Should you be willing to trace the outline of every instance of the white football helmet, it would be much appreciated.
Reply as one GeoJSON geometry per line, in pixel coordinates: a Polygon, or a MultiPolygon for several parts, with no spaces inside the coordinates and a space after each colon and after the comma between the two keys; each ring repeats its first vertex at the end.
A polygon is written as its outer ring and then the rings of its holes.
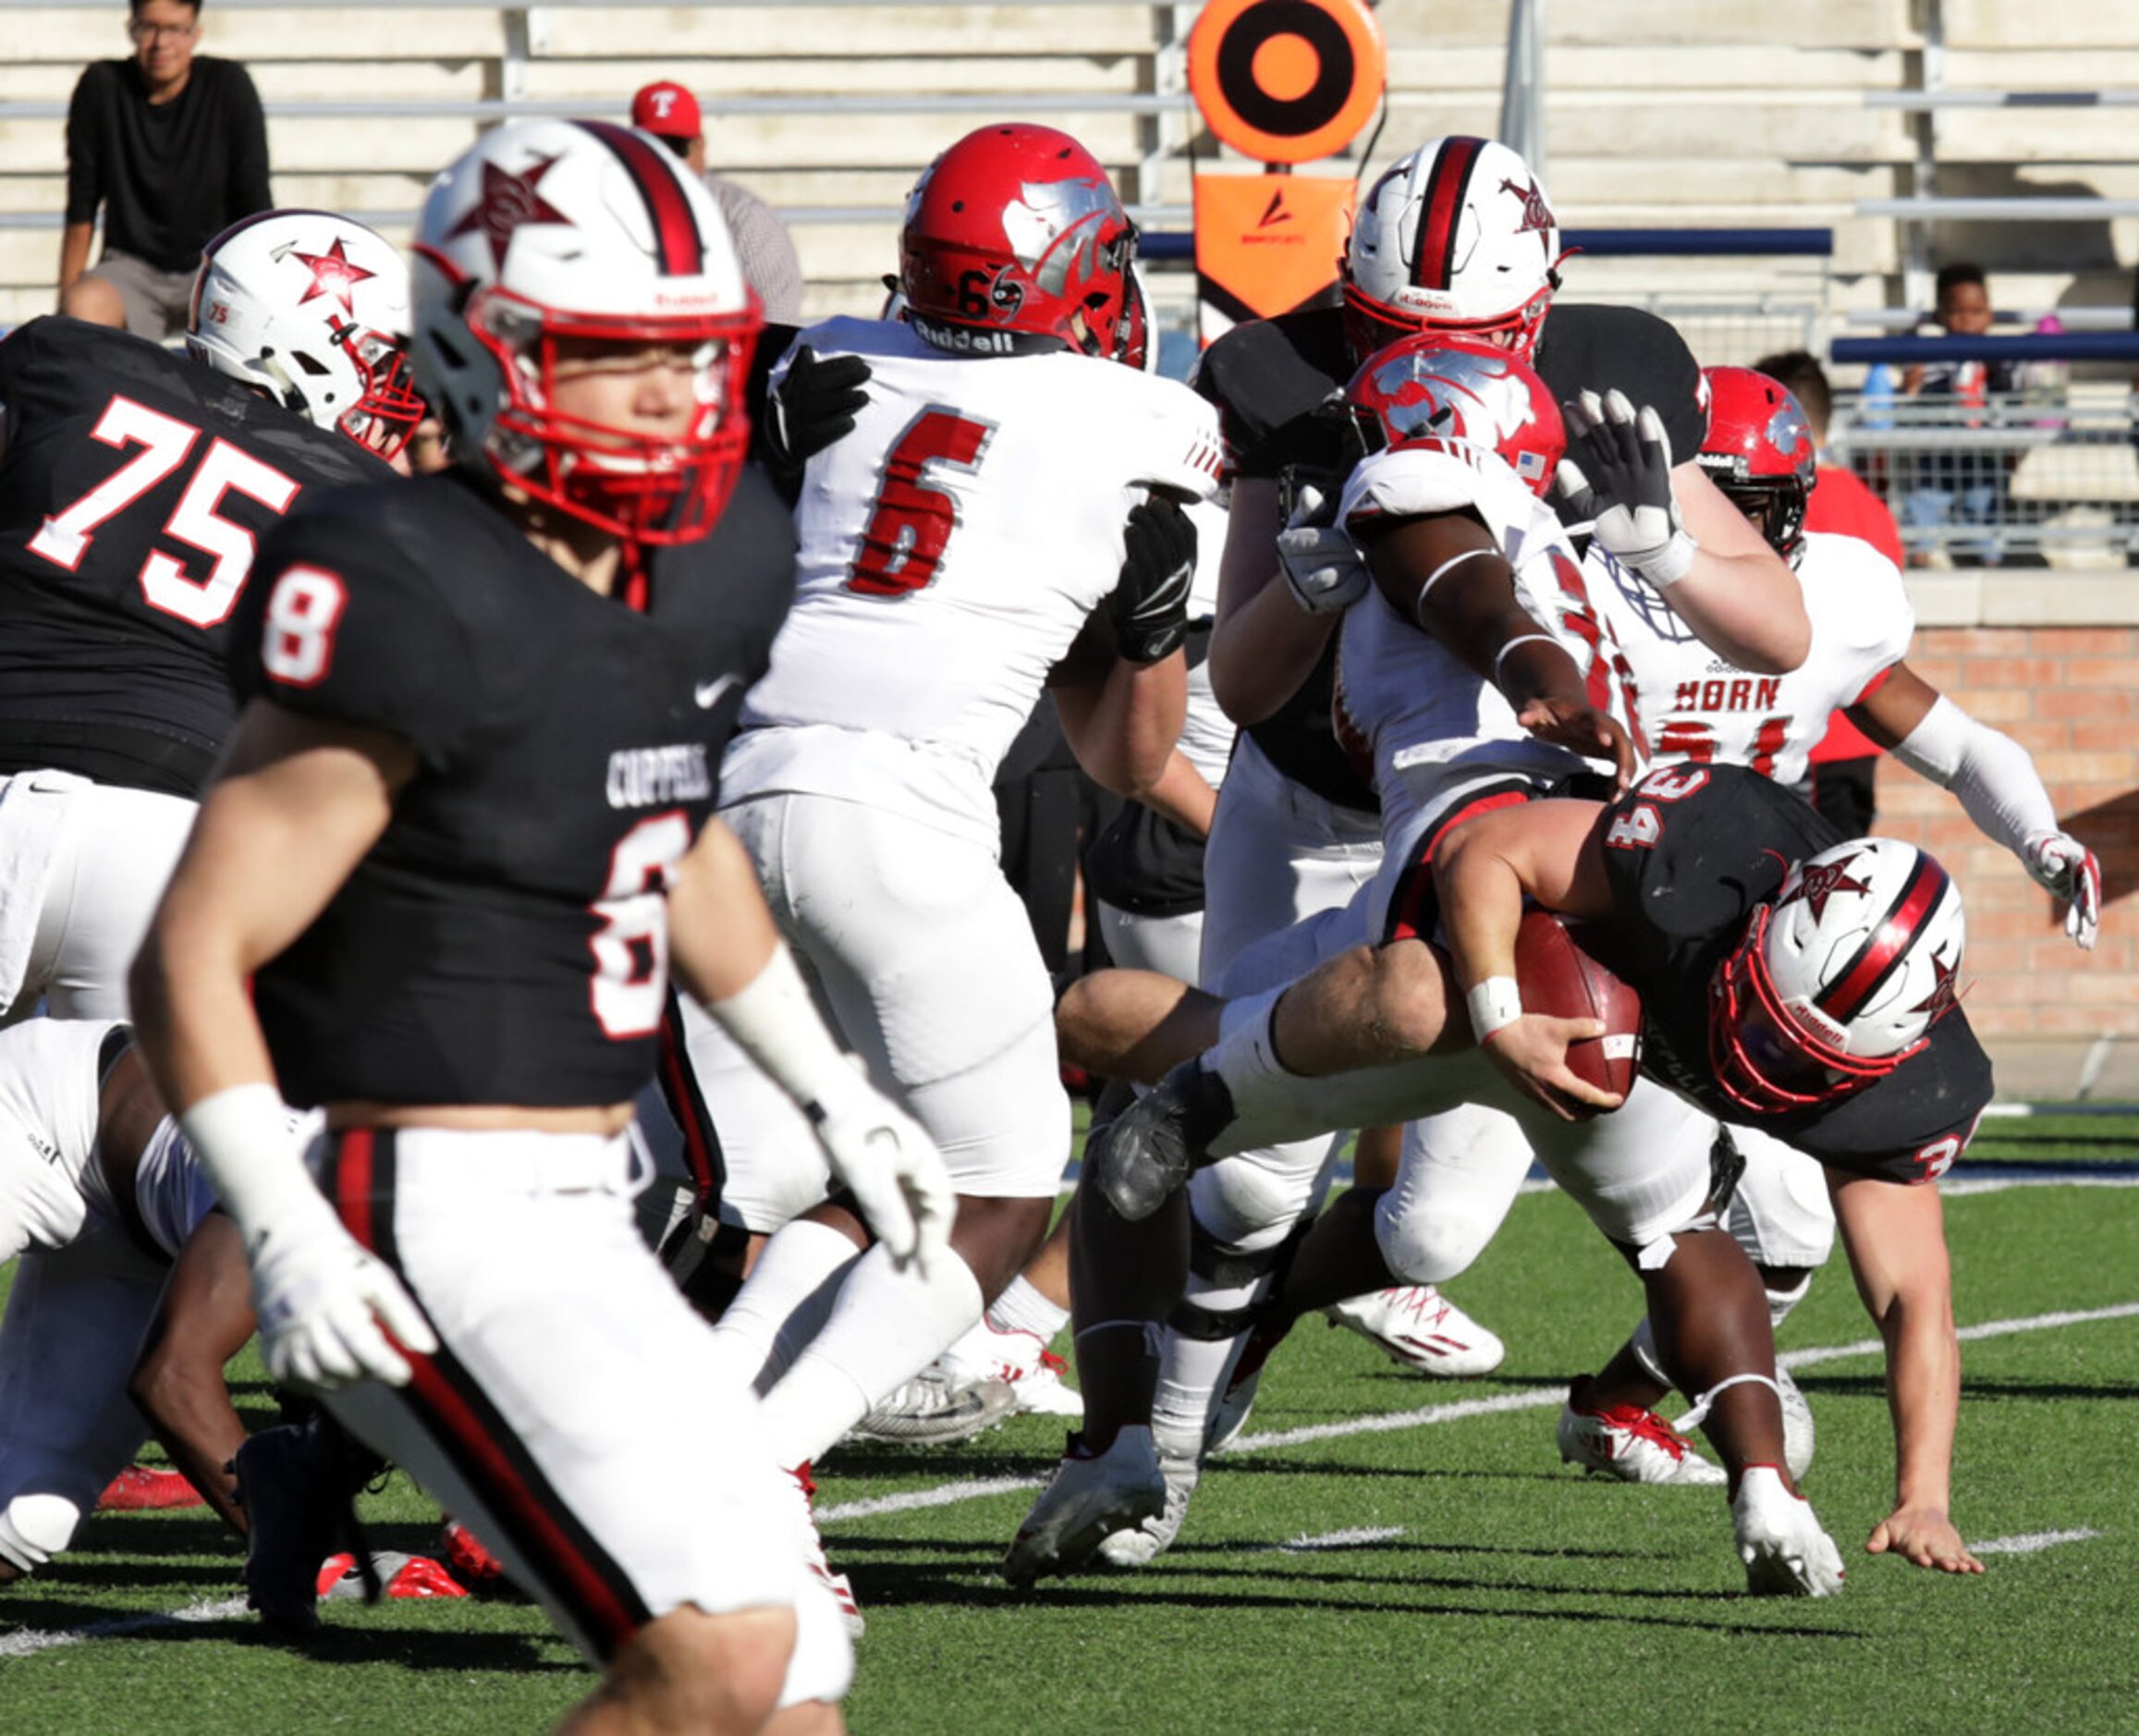
{"type": "Polygon", "coordinates": [[[364,225],[330,212],[277,209],[239,221],[207,243],[190,296],[186,340],[190,352],[218,372],[265,391],[279,404],[324,429],[340,432],[366,449],[390,459],[407,444],[423,412],[406,352],[411,326],[409,269],[397,250],[364,225]]]}
{"type": "Polygon", "coordinates": [[[1544,190],[1524,159],[1505,145],[1474,137],[1450,136],[1430,141],[1393,165],[1370,189],[1356,214],[1343,266],[1343,292],[1354,355],[1362,358],[1407,335],[1426,330],[1488,337],[1528,360],[1558,281],[1559,234],[1544,190]]]}
{"type": "Polygon", "coordinates": [[[1711,1058],[1720,1085],[1735,1103],[1771,1114],[1822,1102],[1883,1077],[1925,1046],[1931,1027],[1955,1006],[1966,931],[1959,889],[1930,855],[1894,839],[1863,837],[1823,851],[1792,866],[1774,904],[1758,910],[1740,943],[1718,969],[1712,989],[1711,1058]]]}
{"type": "Polygon", "coordinates": [[[762,319],[717,204],[700,180],[659,141],[642,132],[601,121],[544,119],[509,123],[490,132],[433,181],[417,229],[415,353],[419,381],[446,421],[459,461],[487,469],[515,490],[633,543],[666,544],[702,537],[715,522],[745,459],[749,433],[743,389],[762,319]],[[685,436],[666,440],[566,415],[552,408],[558,341],[594,340],[634,350],[683,346],[694,349],[699,413],[685,436]]]}

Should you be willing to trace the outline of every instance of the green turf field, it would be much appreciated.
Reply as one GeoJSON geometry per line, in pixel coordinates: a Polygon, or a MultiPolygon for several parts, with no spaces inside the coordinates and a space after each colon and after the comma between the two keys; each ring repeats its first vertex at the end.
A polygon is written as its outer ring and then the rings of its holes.
{"type": "MultiPolygon", "coordinates": [[[[1010,1594],[993,1571],[1030,1494],[947,1486],[1042,1476],[1060,1443],[1052,1424],[1025,1418],[955,1452],[853,1451],[823,1466],[821,1500],[834,1564],[850,1571],[870,1622],[848,1709],[853,1729],[879,1732],[1338,1732],[1610,1730],[2139,1730],[2139,1191],[2077,1184],[1981,1190],[1949,1190],[1961,1322],[1985,1332],[1967,1345],[1956,1515],[1971,1542],[2005,1542],[1980,1580],[1948,1580],[1859,1552],[1889,1485],[1889,1446],[1876,1356],[1859,1350],[1800,1368],[1819,1424],[1819,1456],[1805,1487],[1852,1564],[1846,1595],[1822,1603],[1747,1600],[1719,1492],[1635,1488],[1585,1480],[1558,1464],[1550,1428],[1566,1376],[1599,1363],[1638,1311],[1634,1281],[1558,1194],[1529,1196],[1457,1296],[1510,1344],[1496,1377],[1452,1387],[1399,1372],[1356,1338],[1313,1323],[1275,1356],[1247,1441],[1208,1472],[1180,1547],[1150,1570],[1010,1594]],[[935,1503],[841,1516],[871,1498],[935,1495],[935,1503]],[[1449,1417],[1445,1408],[1492,1399],[1510,1407],[1449,1417]],[[1327,1436],[1257,1445],[1256,1437],[1311,1427],[1327,1436]],[[2122,1308],[2111,1318],[2045,1319],[2122,1308]]],[[[592,1681],[530,1606],[475,1602],[330,1606],[325,1635],[309,1657],[272,1645],[236,1610],[236,1545],[199,1515],[108,1515],[50,1571],[0,1595],[0,1719],[41,1736],[121,1731],[519,1732],[542,1729],[592,1681]]],[[[1784,1327],[1784,1351],[1864,1344],[1869,1329],[1838,1263],[1784,1327]]],[[[367,1507],[378,1547],[425,1550],[435,1526],[422,1498],[398,1479],[367,1507]]],[[[2132,1131],[2129,1122],[2044,1130],[1993,1122],[2003,1157],[2056,1157],[2132,1131]]],[[[246,1400],[268,1412],[257,1369],[246,1400]]]]}

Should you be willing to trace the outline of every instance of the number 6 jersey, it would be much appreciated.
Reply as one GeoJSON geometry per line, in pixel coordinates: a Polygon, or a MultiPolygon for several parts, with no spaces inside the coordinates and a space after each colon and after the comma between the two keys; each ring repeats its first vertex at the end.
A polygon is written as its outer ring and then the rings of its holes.
{"type": "Polygon", "coordinates": [[[836,319],[803,335],[819,353],[859,353],[870,363],[869,402],[853,431],[811,460],[796,515],[800,549],[797,598],[766,678],[752,693],[724,776],[731,795],[789,791],[863,801],[992,841],[998,826],[988,786],[1053,667],[1120,576],[1125,517],[1151,486],[1201,499],[1213,490],[1220,457],[1214,412],[1184,385],[1071,352],[972,359],[935,350],[904,324],[836,319]]]}
{"type": "Polygon", "coordinates": [[[652,1075],[666,984],[666,887],[715,802],[715,770],[743,689],[761,672],[789,593],[792,543],[785,511],[759,472],[749,471],[709,539],[657,552],[647,614],[594,593],[532,545],[483,485],[457,473],[322,495],[266,541],[260,575],[237,622],[233,670],[239,691],[291,711],[384,730],[413,745],[419,762],[385,832],[307,931],[255,975],[255,1001],[286,1099],[300,1106],[349,1098],[404,1104],[604,1105],[629,1099],[652,1075]]]}
{"type": "Polygon", "coordinates": [[[196,796],[227,733],[235,712],[224,663],[230,617],[247,586],[257,541],[307,490],[392,477],[387,467],[339,434],[322,430],[200,363],[141,339],[67,318],[34,319],[0,343],[0,773],[46,767],[169,795],[196,796]]]}

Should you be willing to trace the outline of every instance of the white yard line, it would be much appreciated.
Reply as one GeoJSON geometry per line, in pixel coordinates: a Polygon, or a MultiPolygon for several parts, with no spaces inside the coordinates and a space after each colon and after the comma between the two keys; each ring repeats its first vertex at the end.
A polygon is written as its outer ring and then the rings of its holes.
{"type": "Polygon", "coordinates": [[[2076,1529],[2027,1534],[1970,1544],[1966,1546],[1973,1554],[2032,1554],[2066,1544],[2096,1538],[2104,1534],[2091,1528],[2076,1529]]]}
{"type": "Polygon", "coordinates": [[[119,1637],[177,1624],[221,1620],[244,1615],[248,1608],[245,1597],[200,1603],[173,1611],[142,1615],[59,1631],[23,1631],[0,1637],[0,1657],[22,1657],[93,1639],[119,1637]]]}
{"type": "Polygon", "coordinates": [[[1048,1479],[1045,1475],[1005,1477],[953,1483],[931,1488],[830,1505],[814,1510],[819,1523],[859,1519],[958,1504],[967,1500],[1043,1486],[1048,1479]]]}
{"type": "Polygon", "coordinates": [[[1254,1546],[1251,1552],[1312,1553],[1369,1547],[1401,1536],[1406,1529],[1401,1526],[1351,1528],[1316,1535],[1303,1535],[1286,1543],[1254,1546]]]}

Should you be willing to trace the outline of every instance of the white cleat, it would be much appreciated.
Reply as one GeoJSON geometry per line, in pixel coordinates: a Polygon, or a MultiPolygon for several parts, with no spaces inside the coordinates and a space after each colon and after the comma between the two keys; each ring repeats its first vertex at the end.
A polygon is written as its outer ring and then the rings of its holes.
{"type": "Polygon", "coordinates": [[[1167,1486],[1149,1426],[1122,1427],[1105,1453],[1092,1454],[1079,1435],[1071,1435],[1052,1479],[1021,1523],[1003,1563],[1002,1575],[1012,1586],[1026,1587],[1043,1576],[1070,1572],[1088,1565],[1108,1535],[1133,1528],[1164,1511],[1167,1486]]]}
{"type": "Polygon", "coordinates": [[[865,1628],[865,1619],[860,1610],[849,1577],[832,1571],[813,1515],[814,1485],[808,1461],[801,1466],[776,1473],[778,1485],[790,1502],[790,1524],[808,1575],[817,1587],[833,1599],[850,1638],[861,1639],[865,1628]]]}
{"type": "Polygon", "coordinates": [[[997,1379],[964,1380],[945,1369],[939,1362],[904,1382],[869,1412],[849,1432],[847,1438],[903,1445],[953,1445],[971,1439],[1004,1420],[1017,1410],[1017,1397],[1008,1384],[997,1379]]]}
{"type": "Polygon", "coordinates": [[[1598,1408],[1589,1404],[1590,1376],[1576,1378],[1558,1423],[1557,1438],[1563,1461],[1630,1483],[1686,1485],[1724,1484],[1729,1480],[1724,1470],[1697,1454],[1686,1439],[1656,1412],[1632,1404],[1598,1408]]]}
{"type": "Polygon", "coordinates": [[[1814,1459],[1815,1437],[1814,1416],[1802,1390],[1787,1371],[1778,1366],[1776,1371],[1777,1388],[1782,1412],[1785,1461],[1793,1483],[1803,1479],[1814,1459]]]}
{"type": "Polygon", "coordinates": [[[1097,1554],[1109,1565],[1125,1570],[1145,1567],[1175,1543],[1184,1523],[1188,1504],[1200,1478],[1199,1467],[1194,1458],[1161,1452],[1160,1468],[1165,1480],[1165,1502],[1162,1510],[1131,1528],[1112,1533],[1101,1544],[1097,1554]]]}
{"type": "Polygon", "coordinates": [[[1837,1547],[1822,1528],[1808,1502],[1788,1490],[1778,1471],[1770,1465],[1747,1466],[1731,1506],[1738,1552],[1746,1569],[1748,1594],[1754,1595],[1829,1596],[1842,1591],[1846,1573],[1837,1547]]]}
{"type": "Polygon", "coordinates": [[[1332,1325],[1349,1327],[1372,1342],[1395,1362],[1434,1377],[1455,1378],[1484,1375],[1497,1366],[1505,1357],[1504,1342],[1430,1285],[1405,1285],[1334,1303],[1324,1311],[1332,1325]]]}
{"type": "Polygon", "coordinates": [[[1015,1400],[1013,1414],[1040,1414],[1082,1419],[1083,1409],[1081,1396],[1066,1383],[1067,1363],[1049,1350],[1034,1332],[997,1327],[984,1318],[983,1325],[938,1360],[937,1368],[955,1380],[968,1383],[991,1380],[1008,1386],[1015,1400]]]}

